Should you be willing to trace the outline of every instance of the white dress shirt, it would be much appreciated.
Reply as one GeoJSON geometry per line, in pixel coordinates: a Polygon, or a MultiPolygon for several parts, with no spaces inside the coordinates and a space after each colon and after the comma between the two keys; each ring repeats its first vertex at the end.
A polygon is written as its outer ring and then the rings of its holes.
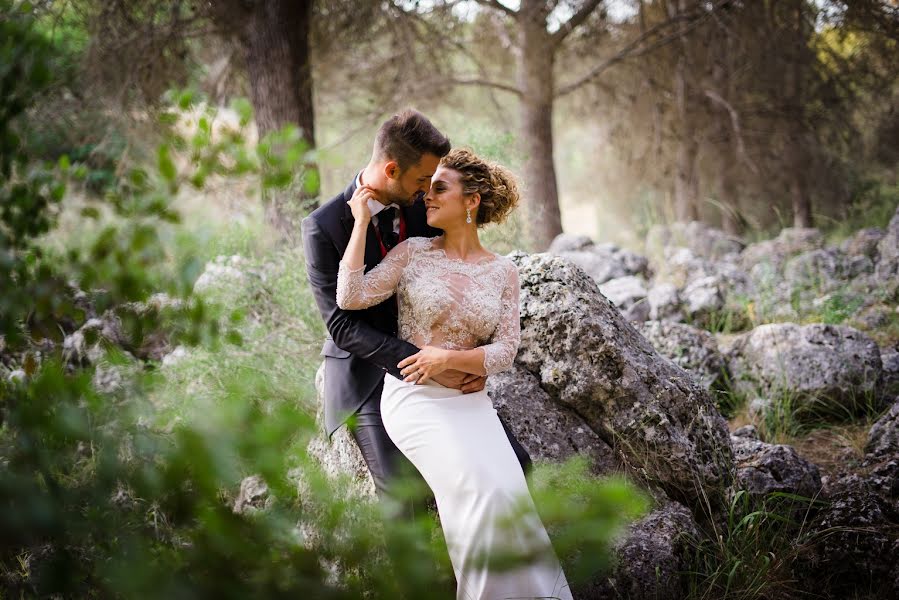
{"type": "MultiPolygon", "coordinates": [[[[394,207],[397,209],[394,216],[393,229],[398,236],[400,232],[400,207],[395,203],[385,205],[378,201],[372,198],[367,200],[367,204],[372,216],[372,225],[377,228],[378,225],[377,214],[384,209],[388,207],[394,207]]],[[[361,170],[357,175],[355,182],[357,189],[362,186],[361,177],[362,173],[361,170]]]]}

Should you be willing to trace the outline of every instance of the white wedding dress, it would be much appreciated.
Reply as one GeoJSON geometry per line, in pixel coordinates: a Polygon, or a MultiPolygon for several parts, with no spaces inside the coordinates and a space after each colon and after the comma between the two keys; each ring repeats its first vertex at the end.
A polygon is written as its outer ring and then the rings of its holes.
{"type": "MultiPolygon", "coordinates": [[[[386,374],[380,409],[387,434],[420,472],[433,491],[457,583],[457,600],[490,600],[536,598],[572,598],[569,586],[530,496],[524,474],[486,391],[466,394],[431,381],[420,384],[408,383],[386,374]],[[490,569],[483,561],[508,551],[529,553],[539,559],[511,570],[490,569]],[[497,519],[524,505],[525,511],[504,527],[497,519]]],[[[367,274],[362,267],[351,271],[342,260],[338,271],[337,304],[344,309],[363,309],[398,295],[400,337],[420,347],[428,345],[452,349],[484,348],[484,367],[488,375],[511,368],[520,340],[517,267],[510,259],[496,255],[473,263],[450,258],[432,243],[435,238],[412,237],[398,244],[367,274]]]]}

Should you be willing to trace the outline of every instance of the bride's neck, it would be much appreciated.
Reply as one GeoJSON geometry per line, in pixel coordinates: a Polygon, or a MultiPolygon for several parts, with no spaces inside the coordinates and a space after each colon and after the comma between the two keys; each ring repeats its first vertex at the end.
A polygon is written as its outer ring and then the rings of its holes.
{"type": "Polygon", "coordinates": [[[460,227],[456,228],[444,230],[443,239],[443,250],[450,256],[463,259],[463,260],[472,255],[476,255],[483,252],[483,248],[477,234],[477,229],[472,227],[460,227]]]}

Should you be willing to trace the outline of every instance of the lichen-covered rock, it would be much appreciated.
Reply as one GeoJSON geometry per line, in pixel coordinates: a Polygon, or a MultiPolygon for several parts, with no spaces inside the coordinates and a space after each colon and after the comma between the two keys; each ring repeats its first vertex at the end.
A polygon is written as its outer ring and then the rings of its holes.
{"type": "Polygon", "coordinates": [[[877,261],[875,269],[875,276],[885,284],[891,282],[894,287],[899,279],[899,206],[890,221],[885,234],[880,240],[877,245],[877,261]]]}
{"type": "Polygon", "coordinates": [[[358,446],[345,425],[336,430],[329,441],[324,432],[322,402],[321,398],[324,382],[324,363],[317,370],[315,381],[318,397],[317,404],[319,408],[317,414],[317,421],[320,433],[312,438],[307,447],[309,454],[318,460],[326,474],[330,477],[335,478],[341,475],[349,475],[354,483],[351,493],[363,498],[376,499],[376,488],[370,472],[358,446]]]}
{"type": "Polygon", "coordinates": [[[707,500],[715,509],[724,507],[726,492],[733,480],[733,457],[727,426],[707,392],[688,373],[660,355],[600,292],[584,271],[569,262],[549,255],[514,253],[510,256],[519,265],[521,329],[521,343],[517,362],[539,377],[541,387],[556,401],[575,410],[599,436],[614,446],[633,473],[660,485],[670,497],[683,502],[698,513],[707,500]]]}
{"type": "Polygon", "coordinates": [[[258,475],[252,475],[245,478],[241,481],[239,493],[233,505],[233,512],[240,513],[252,512],[266,509],[271,503],[272,499],[269,493],[268,487],[264,480],[258,475]]]}
{"type": "Polygon", "coordinates": [[[548,461],[561,462],[574,455],[588,455],[592,458],[594,472],[599,475],[607,475],[622,469],[610,446],[604,441],[572,410],[554,402],[540,386],[537,377],[516,364],[513,369],[493,375],[488,378],[487,389],[496,410],[509,426],[512,432],[534,461],[548,461]]]}
{"type": "Polygon", "coordinates": [[[221,255],[206,264],[203,272],[196,280],[193,288],[195,293],[202,293],[219,286],[232,285],[237,282],[241,282],[245,279],[245,274],[243,270],[245,259],[239,255],[227,256],[221,255]]]}
{"type": "Polygon", "coordinates": [[[595,244],[589,236],[564,233],[561,233],[553,239],[547,251],[549,253],[559,255],[564,252],[584,250],[595,244]]]}
{"type": "Polygon", "coordinates": [[[688,595],[683,574],[689,567],[688,557],[691,546],[690,538],[696,539],[700,536],[693,516],[687,508],[677,502],[668,502],[629,526],[614,547],[615,565],[612,575],[598,586],[588,590],[576,590],[576,597],[587,599],[626,598],[630,600],[680,600],[688,595]]]}
{"type": "Polygon", "coordinates": [[[878,345],[865,334],[849,326],[820,324],[799,325],[792,323],[771,323],[761,325],[746,333],[737,336],[729,346],[725,354],[733,379],[732,384],[740,391],[750,397],[756,396],[774,399],[788,397],[792,403],[791,410],[803,414],[814,414],[820,417],[830,413],[841,415],[856,413],[868,408],[868,399],[877,399],[882,366],[878,345]]]}
{"type": "Polygon", "coordinates": [[[815,294],[819,294],[839,288],[846,281],[865,273],[873,272],[873,262],[869,257],[856,255],[848,256],[838,249],[827,247],[812,250],[802,253],[786,260],[783,269],[783,276],[786,287],[791,290],[809,290],[815,294]]]}
{"type": "Polygon", "coordinates": [[[594,244],[588,237],[563,234],[555,238],[547,253],[569,260],[580,267],[598,284],[602,284],[610,280],[623,277],[648,274],[648,262],[646,258],[611,243],[594,244]]]}
{"type": "Polygon", "coordinates": [[[883,395],[888,398],[899,396],[899,341],[891,346],[881,348],[881,355],[883,371],[883,395]]]}
{"type": "Polygon", "coordinates": [[[817,466],[799,456],[792,446],[777,444],[770,444],[745,436],[731,435],[734,448],[737,475],[741,488],[746,490],[752,495],[760,498],[772,492],[786,492],[813,498],[819,493],[822,485],[820,473],[817,466]]]}
{"type": "Polygon", "coordinates": [[[781,230],[776,238],[761,241],[746,246],[740,254],[740,262],[746,270],[750,270],[758,264],[769,264],[779,271],[786,260],[792,256],[823,247],[825,241],[820,231],[815,228],[799,228],[789,227],[781,230]]]}
{"type": "Polygon", "coordinates": [[[719,276],[712,275],[695,279],[686,285],[681,293],[687,314],[694,317],[702,317],[707,316],[725,307],[725,294],[726,286],[719,276]]]}
{"type": "Polygon", "coordinates": [[[891,597],[895,591],[893,577],[895,558],[892,549],[896,538],[889,533],[896,528],[884,512],[880,499],[865,478],[857,474],[845,474],[832,479],[824,476],[822,498],[826,503],[807,524],[803,551],[795,566],[795,575],[818,589],[826,589],[835,597],[848,597],[852,592],[863,589],[871,593],[873,597],[891,597]]]}
{"type": "Polygon", "coordinates": [[[684,320],[684,315],[681,309],[681,299],[677,288],[673,283],[662,282],[654,285],[647,291],[647,302],[649,306],[648,320],[664,320],[676,322],[680,322],[684,320]]]}
{"type": "Polygon", "coordinates": [[[637,330],[650,342],[657,351],[694,376],[699,383],[707,390],[723,388],[727,375],[727,366],[713,335],[709,332],[686,324],[662,321],[648,321],[636,325],[637,330]]]}
{"type": "Polygon", "coordinates": [[[646,297],[647,293],[646,283],[641,276],[625,276],[609,280],[599,286],[600,292],[608,298],[614,305],[620,309],[626,309],[638,301],[646,297]]]}
{"type": "Polygon", "coordinates": [[[859,230],[841,242],[839,248],[846,254],[852,256],[864,256],[875,262],[878,258],[879,254],[878,249],[878,245],[881,240],[886,234],[885,230],[879,227],[873,227],[871,228],[864,228],[859,230]]]}
{"type": "Polygon", "coordinates": [[[128,346],[127,341],[123,331],[120,319],[108,310],[103,318],[90,318],[76,331],[64,338],[63,343],[63,358],[67,364],[78,366],[85,366],[97,363],[103,356],[105,352],[101,341],[118,346],[128,346]]]}
{"type": "Polygon", "coordinates": [[[650,308],[646,298],[647,293],[646,282],[641,276],[630,276],[618,277],[607,281],[599,286],[600,292],[608,298],[621,311],[624,318],[630,321],[642,322],[648,318],[650,308]]]}
{"type": "Polygon", "coordinates": [[[866,454],[881,457],[893,455],[899,457],[899,397],[874,424],[870,429],[865,447],[866,454]]]}

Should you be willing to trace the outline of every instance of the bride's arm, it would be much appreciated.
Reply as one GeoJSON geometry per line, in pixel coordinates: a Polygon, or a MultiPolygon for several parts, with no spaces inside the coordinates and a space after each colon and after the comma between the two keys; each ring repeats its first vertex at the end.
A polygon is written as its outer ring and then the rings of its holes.
{"type": "Polygon", "coordinates": [[[421,383],[446,369],[453,369],[478,375],[491,375],[508,369],[512,367],[520,342],[519,283],[517,268],[510,264],[502,295],[502,315],[489,344],[466,350],[451,350],[426,346],[416,354],[405,359],[398,364],[405,381],[417,381],[414,373],[418,368],[422,372],[416,383],[421,383]]]}
{"type": "Polygon", "coordinates": [[[354,225],[346,251],[339,263],[336,290],[336,301],[339,308],[346,310],[364,309],[384,301],[395,293],[396,287],[409,258],[409,240],[405,240],[390,250],[381,262],[365,274],[364,254],[365,240],[371,216],[366,204],[367,197],[373,193],[367,188],[363,187],[357,189],[350,202],[354,217],[354,225]]]}

